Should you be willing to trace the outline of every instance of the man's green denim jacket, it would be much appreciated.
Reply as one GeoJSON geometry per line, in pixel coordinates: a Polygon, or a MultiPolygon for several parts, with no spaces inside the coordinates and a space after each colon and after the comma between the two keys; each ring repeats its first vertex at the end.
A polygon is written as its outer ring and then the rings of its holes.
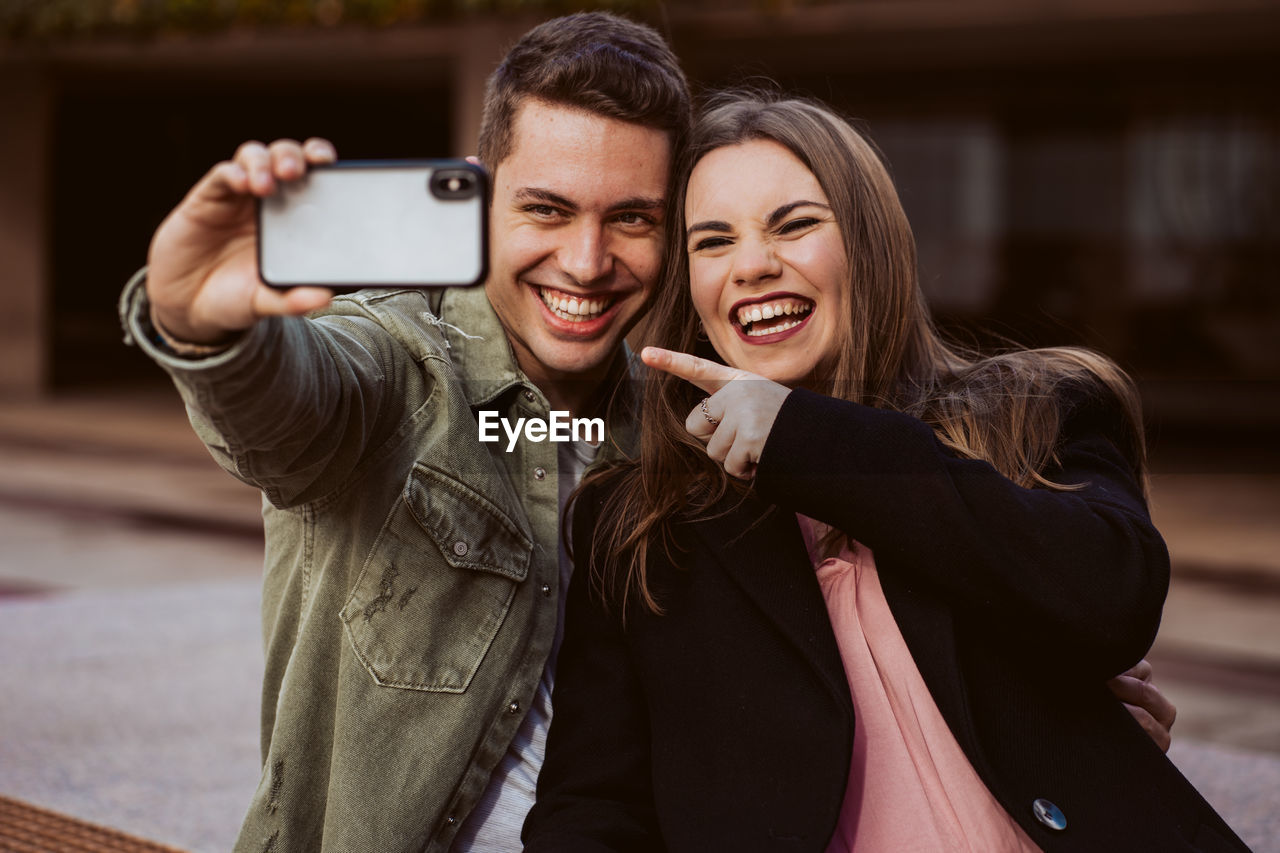
{"type": "Polygon", "coordinates": [[[246,853],[444,851],[477,800],[530,704],[552,645],[559,597],[557,448],[551,442],[480,443],[476,411],[491,408],[507,419],[548,416],[548,401],[517,367],[507,337],[481,288],[422,291],[369,291],[337,298],[321,317],[262,320],[228,350],[200,360],[180,359],[156,342],[140,273],[121,295],[121,313],[128,335],[174,377],[198,433],[222,467],[263,491],[266,544],[263,608],[265,667],[261,723],[264,771],[235,849],[246,853]]]}

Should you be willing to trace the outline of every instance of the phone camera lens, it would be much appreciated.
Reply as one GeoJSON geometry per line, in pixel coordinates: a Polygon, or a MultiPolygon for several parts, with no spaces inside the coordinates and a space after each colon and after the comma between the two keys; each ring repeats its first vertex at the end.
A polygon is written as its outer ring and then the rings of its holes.
{"type": "Polygon", "coordinates": [[[430,183],[430,191],[436,197],[442,200],[461,200],[473,197],[477,189],[477,181],[475,175],[467,169],[446,169],[435,172],[432,176],[430,183]]]}

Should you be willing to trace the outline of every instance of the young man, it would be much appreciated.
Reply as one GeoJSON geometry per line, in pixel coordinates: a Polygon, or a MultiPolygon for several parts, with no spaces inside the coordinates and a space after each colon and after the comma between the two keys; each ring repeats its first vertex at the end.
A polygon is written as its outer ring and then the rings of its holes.
{"type": "Polygon", "coordinates": [[[559,550],[559,507],[594,450],[574,443],[478,441],[477,413],[490,410],[507,419],[602,415],[608,387],[625,371],[620,343],[646,307],[661,267],[664,206],[672,151],[690,121],[689,93],[682,72],[664,41],[649,28],[603,13],[550,20],[524,36],[489,80],[479,154],[492,173],[491,270],[484,288],[362,293],[333,300],[321,289],[274,292],[258,282],[253,201],[336,155],[326,142],[247,144],[203,178],[159,228],[152,243],[147,274],[127,289],[121,306],[132,336],[175,377],[199,433],[222,465],[266,495],[264,773],[236,849],[247,851],[519,850],[519,829],[532,801],[549,711],[551,668],[568,565],[559,550]],[[294,316],[329,305],[315,320],[294,316]]]}
{"type": "Polygon", "coordinates": [[[479,151],[493,178],[489,276],[484,288],[368,292],[337,298],[320,289],[270,290],[257,279],[254,201],[337,155],[325,141],[249,143],[200,181],[155,233],[146,275],[135,278],[122,296],[122,317],[134,340],[174,377],[200,435],[223,467],[263,490],[267,548],[263,607],[266,666],[262,712],[263,775],[236,848],[242,851],[515,851],[541,763],[567,563],[559,544],[559,509],[595,449],[578,443],[478,441],[479,414],[547,419],[552,411],[597,416],[625,368],[620,343],[646,306],[661,268],[663,207],[672,155],[690,120],[689,94],[676,58],[653,30],[610,15],[593,12],[549,21],[521,38],[489,80],[479,151]]]}

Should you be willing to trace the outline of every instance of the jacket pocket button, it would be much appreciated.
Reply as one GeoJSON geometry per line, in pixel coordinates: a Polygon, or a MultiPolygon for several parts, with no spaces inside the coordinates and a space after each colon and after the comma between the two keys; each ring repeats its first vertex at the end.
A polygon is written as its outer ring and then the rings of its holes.
{"type": "Polygon", "coordinates": [[[1040,823],[1049,828],[1056,831],[1065,830],[1067,822],[1064,813],[1052,802],[1043,798],[1038,798],[1032,804],[1033,814],[1040,823]]]}
{"type": "Polygon", "coordinates": [[[545,468],[541,467],[534,468],[534,475],[535,479],[540,481],[546,479],[547,472],[545,468]]]}
{"type": "Polygon", "coordinates": [[[467,544],[463,541],[459,540],[454,543],[453,550],[456,555],[460,557],[467,555],[469,549],[467,544]]]}

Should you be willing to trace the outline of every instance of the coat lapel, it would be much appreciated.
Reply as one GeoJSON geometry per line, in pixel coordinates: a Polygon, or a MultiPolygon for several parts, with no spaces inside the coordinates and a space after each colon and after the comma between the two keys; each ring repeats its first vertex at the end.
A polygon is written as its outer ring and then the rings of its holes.
{"type": "Polygon", "coordinates": [[[961,670],[956,643],[954,618],[950,609],[934,595],[919,592],[905,579],[906,573],[896,570],[890,561],[877,559],[877,568],[883,593],[905,642],[930,693],[952,732],[973,761],[977,740],[965,704],[961,670]]]}
{"type": "Polygon", "coordinates": [[[848,684],[823,597],[794,515],[764,502],[752,494],[737,504],[733,498],[717,507],[718,515],[692,525],[708,547],[710,553],[729,577],[744,590],[765,616],[798,650],[851,718],[853,713],[848,684]]]}

